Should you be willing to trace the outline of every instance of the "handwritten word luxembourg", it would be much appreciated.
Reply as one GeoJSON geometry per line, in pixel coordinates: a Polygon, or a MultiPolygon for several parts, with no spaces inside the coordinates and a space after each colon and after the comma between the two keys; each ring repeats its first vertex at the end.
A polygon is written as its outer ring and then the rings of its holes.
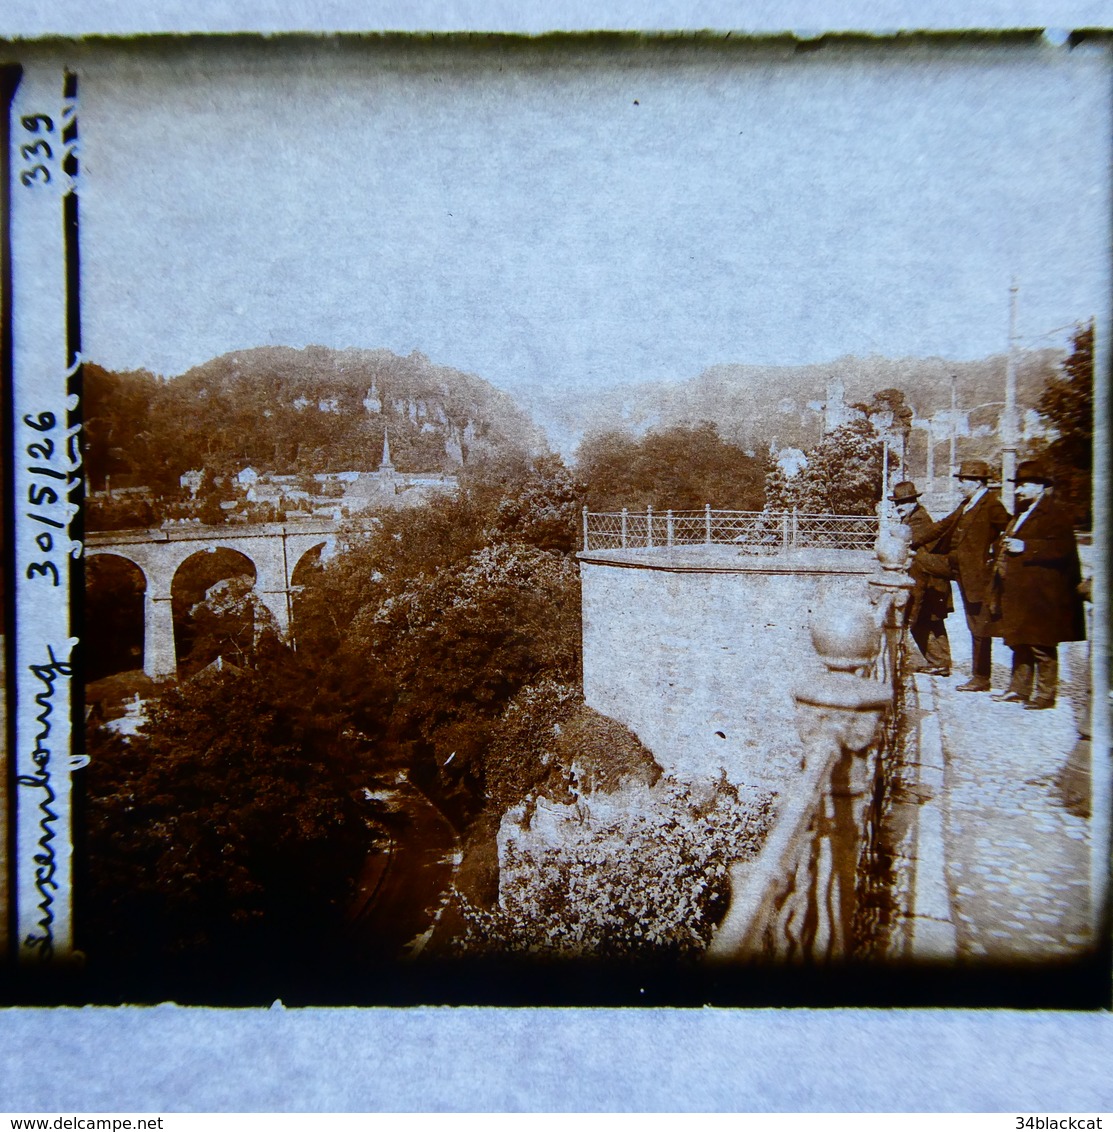
{"type": "Polygon", "coordinates": [[[53,784],[51,736],[56,680],[60,678],[68,679],[72,674],[71,665],[57,659],[52,648],[47,646],[48,664],[30,664],[29,670],[41,686],[34,699],[39,711],[36,717],[39,726],[31,756],[34,772],[16,776],[17,786],[40,792],[38,811],[39,818],[37,850],[33,858],[35,866],[35,888],[39,898],[37,930],[26,937],[25,945],[34,949],[42,960],[50,960],[54,949],[54,894],[57,890],[57,854],[53,844],[57,837],[56,826],[59,816],[54,806],[57,796],[53,784]]]}

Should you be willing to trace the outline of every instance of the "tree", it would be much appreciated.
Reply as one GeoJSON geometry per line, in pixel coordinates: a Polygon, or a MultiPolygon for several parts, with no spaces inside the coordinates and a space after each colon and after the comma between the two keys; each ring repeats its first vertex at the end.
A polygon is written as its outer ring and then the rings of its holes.
{"type": "Polygon", "coordinates": [[[899,439],[902,447],[907,445],[911,430],[914,410],[907,404],[903,390],[895,388],[887,388],[876,392],[866,408],[868,417],[882,436],[887,436],[891,443],[899,439]]]}
{"type": "MultiPolygon", "coordinates": [[[[554,843],[539,839],[511,839],[504,848],[497,904],[485,910],[457,890],[464,928],[455,942],[460,952],[503,957],[517,953],[547,959],[559,956],[586,959],[659,962],[697,958],[706,948],[729,903],[729,863],[756,854],[768,830],[772,799],[754,787],[733,787],[723,776],[711,796],[695,797],[689,785],[665,776],[655,786],[641,785],[638,804],[623,807],[600,818],[566,823],[563,836],[554,843]]],[[[585,806],[590,813],[593,799],[588,795],[585,806]]]]}
{"type": "Polygon", "coordinates": [[[719,509],[760,510],[764,501],[763,474],[760,462],[721,437],[715,424],[707,421],[694,425],[684,424],[650,432],[640,439],[621,432],[609,432],[586,437],[577,453],[577,474],[585,485],[587,506],[594,511],[641,510],[651,506],[658,510],[699,510],[707,503],[719,509]]]}
{"type": "Polygon", "coordinates": [[[578,546],[579,513],[582,493],[573,476],[557,456],[550,454],[531,460],[524,474],[508,486],[508,491],[494,507],[494,532],[500,540],[518,542],[541,549],[568,553],[578,546]]]}
{"type": "Polygon", "coordinates": [[[320,977],[334,967],[356,876],[366,854],[384,837],[385,814],[365,788],[377,786],[375,751],[345,730],[340,713],[326,698],[305,695],[307,676],[292,653],[276,645],[255,669],[207,673],[172,690],[150,706],[148,725],[128,743],[100,729],[89,735],[92,760],[88,775],[88,838],[92,888],[86,946],[94,972],[115,969],[152,995],[212,993],[222,985],[240,1000],[270,999],[306,978],[320,977]]]}
{"type": "MultiPolygon", "coordinates": [[[[151,407],[159,394],[160,382],[151,373],[144,371],[115,374],[89,361],[83,365],[83,415],[82,446],[86,474],[92,492],[104,490],[108,476],[140,472],[140,483],[149,483],[145,468],[138,468],[148,455],[155,456],[147,444],[151,407]]],[[[153,470],[162,472],[162,460],[154,459],[153,470]]]]}
{"type": "MultiPolygon", "coordinates": [[[[247,465],[310,474],[347,469],[370,470],[378,465],[384,428],[388,428],[395,461],[401,471],[441,471],[456,463],[464,445],[469,460],[488,455],[532,450],[540,437],[514,400],[477,377],[434,365],[419,355],[401,359],[387,351],[333,351],[318,346],[299,350],[265,347],[223,355],[168,381],[145,372],[113,373],[91,362],[85,364],[85,466],[92,490],[101,491],[109,475],[149,488],[157,498],[176,494],[181,474],[205,466],[220,476],[233,475],[247,465]],[[371,385],[377,386],[377,410],[363,404],[371,385]]],[[[210,507],[212,521],[222,520],[210,507]]]]}
{"type": "Polygon", "coordinates": [[[197,553],[188,558],[177,570],[172,585],[172,610],[180,671],[193,673],[223,653],[231,660],[234,654],[226,647],[227,640],[237,640],[240,649],[250,649],[252,629],[250,623],[245,626],[242,609],[238,626],[233,618],[223,618],[205,606],[206,595],[219,583],[232,578],[243,578],[249,590],[254,580],[254,566],[239,552],[225,548],[217,548],[211,553],[197,553]],[[199,642],[204,647],[196,649],[199,642]]]}
{"type": "Polygon", "coordinates": [[[141,496],[117,496],[110,498],[100,496],[88,500],[85,505],[84,517],[87,528],[96,531],[109,531],[148,528],[154,525],[156,520],[156,512],[150,500],[141,496]]]}
{"type": "Polygon", "coordinates": [[[563,555],[522,544],[500,543],[479,548],[453,571],[442,570],[410,580],[405,588],[359,610],[332,661],[367,713],[356,718],[363,729],[380,727],[393,742],[409,743],[445,791],[464,791],[460,803],[470,812],[483,803],[484,759],[493,727],[511,699],[525,686],[547,676],[562,682],[579,681],[579,584],[575,562],[563,555]],[[369,666],[381,674],[378,681],[366,681],[369,666]]]}
{"type": "Polygon", "coordinates": [[[881,496],[883,445],[874,425],[863,417],[833,430],[806,454],[807,464],[794,476],[786,476],[777,465],[769,470],[766,481],[767,506],[772,510],[798,510],[802,512],[849,515],[874,513],[881,496]]]}
{"type": "Polygon", "coordinates": [[[1093,450],[1094,324],[1092,320],[1089,324],[1077,326],[1072,336],[1072,353],[1061,363],[1060,374],[1049,380],[1037,404],[1037,412],[1055,428],[1056,436],[1047,447],[1046,456],[1051,461],[1060,493],[1073,507],[1080,521],[1089,522],[1091,505],[1093,450]]]}
{"type": "Polygon", "coordinates": [[[578,687],[546,677],[523,688],[510,702],[492,732],[492,740],[484,756],[486,807],[496,820],[509,809],[524,802],[535,803],[538,794],[560,801],[573,775],[586,788],[608,793],[633,780],[653,785],[662,773],[652,755],[626,726],[587,707],[578,687]]]}
{"type": "Polygon", "coordinates": [[[212,468],[205,468],[198,492],[199,515],[201,522],[207,525],[218,525],[225,522],[225,515],[221,503],[227,493],[221,488],[216,475],[212,468]]]}
{"type": "Polygon", "coordinates": [[[221,580],[208,588],[203,599],[191,607],[189,611],[193,633],[193,645],[189,659],[193,669],[202,668],[218,656],[241,667],[253,664],[258,646],[265,636],[280,637],[280,631],[275,617],[258,596],[251,578],[239,575],[221,580]]]}
{"type": "Polygon", "coordinates": [[[580,603],[578,572],[569,552],[576,538],[579,495],[570,473],[555,455],[531,458],[506,455],[475,460],[465,473],[457,498],[434,498],[421,507],[384,513],[371,536],[355,538],[318,570],[307,574],[297,605],[295,626],[300,657],[316,666],[315,686],[330,689],[344,704],[353,727],[375,739],[394,758],[416,770],[461,821],[469,819],[483,803],[485,766],[491,731],[512,698],[527,685],[545,677],[573,683],[579,679],[580,603]]]}

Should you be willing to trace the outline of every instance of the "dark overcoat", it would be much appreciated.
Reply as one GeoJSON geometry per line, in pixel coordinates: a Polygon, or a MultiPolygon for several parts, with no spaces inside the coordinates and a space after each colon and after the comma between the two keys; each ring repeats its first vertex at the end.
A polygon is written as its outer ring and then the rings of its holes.
{"type": "Polygon", "coordinates": [[[927,509],[918,504],[906,521],[912,533],[911,547],[915,550],[909,572],[916,584],[913,594],[914,613],[922,609],[925,617],[942,619],[954,609],[953,603],[950,568],[947,557],[938,553],[939,536],[932,536],[935,525],[927,509]]]}
{"type": "Polygon", "coordinates": [[[1081,574],[1077,545],[1069,513],[1049,491],[1033,504],[1031,512],[1012,536],[1024,541],[1024,551],[1015,555],[1000,549],[997,564],[997,583],[1000,587],[1000,627],[1007,645],[1049,645],[1085,639],[1083,600],[1078,590],[1081,574]]]}
{"type": "Polygon", "coordinates": [[[954,576],[958,580],[966,603],[980,603],[986,601],[991,592],[994,570],[993,554],[996,541],[1012,519],[995,490],[990,490],[985,493],[972,508],[961,506],[929,529],[926,536],[936,539],[938,553],[947,553],[954,576]]]}

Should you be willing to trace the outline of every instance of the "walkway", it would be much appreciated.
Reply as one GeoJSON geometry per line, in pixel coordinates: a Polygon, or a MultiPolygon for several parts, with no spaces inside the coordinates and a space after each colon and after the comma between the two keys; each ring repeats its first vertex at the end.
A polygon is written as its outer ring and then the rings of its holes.
{"type": "MultiPolygon", "coordinates": [[[[917,676],[910,718],[918,720],[919,756],[902,786],[905,798],[917,804],[919,845],[907,849],[915,859],[910,904],[915,915],[913,937],[905,945],[919,956],[978,961],[1055,960],[1079,955],[1092,944],[1091,822],[1077,802],[1068,808],[1061,775],[1078,743],[1077,708],[1069,696],[1072,673],[1077,688],[1085,659],[1085,645],[1061,646],[1063,684],[1055,709],[1028,713],[1020,705],[994,702],[988,694],[956,693],[968,670],[969,635],[952,632],[957,674],[949,678],[917,676]]],[[[995,641],[994,690],[1007,687],[1009,650],[995,641]]]]}

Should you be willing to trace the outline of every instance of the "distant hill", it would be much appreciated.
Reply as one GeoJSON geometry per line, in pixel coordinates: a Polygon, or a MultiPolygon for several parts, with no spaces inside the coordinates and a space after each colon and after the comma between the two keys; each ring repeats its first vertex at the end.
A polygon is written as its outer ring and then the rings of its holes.
{"type": "MultiPolygon", "coordinates": [[[[553,447],[570,457],[584,434],[622,428],[638,435],[652,428],[707,420],[716,423],[723,438],[761,456],[775,437],[779,446],[810,447],[819,437],[823,417],[808,404],[823,402],[829,382],[842,382],[847,402],[868,401],[877,390],[899,388],[920,418],[950,407],[952,374],[956,376],[959,408],[986,407],[972,417],[980,423],[996,422],[1004,392],[1006,359],[1003,355],[972,362],[954,362],[939,358],[896,359],[844,357],[830,363],[794,367],[717,365],[690,379],[670,382],[631,383],[587,395],[533,386],[516,391],[522,404],[546,432],[553,447]]],[[[1065,355],[1060,351],[1046,350],[1021,354],[1018,366],[1018,401],[1022,411],[1034,406],[1046,382],[1065,355]]]]}
{"type": "Polygon", "coordinates": [[[479,377],[434,364],[418,352],[402,358],[386,350],[262,347],[227,353],[170,379],[143,372],[113,373],[91,362],[85,366],[85,417],[86,465],[93,491],[102,488],[108,473],[116,484],[130,483],[174,490],[183,471],[206,467],[223,474],[248,466],[279,473],[374,470],[381,459],[384,432],[389,431],[392,459],[400,471],[452,471],[476,455],[510,449],[532,451],[544,446],[544,438],[511,397],[479,377]]]}

